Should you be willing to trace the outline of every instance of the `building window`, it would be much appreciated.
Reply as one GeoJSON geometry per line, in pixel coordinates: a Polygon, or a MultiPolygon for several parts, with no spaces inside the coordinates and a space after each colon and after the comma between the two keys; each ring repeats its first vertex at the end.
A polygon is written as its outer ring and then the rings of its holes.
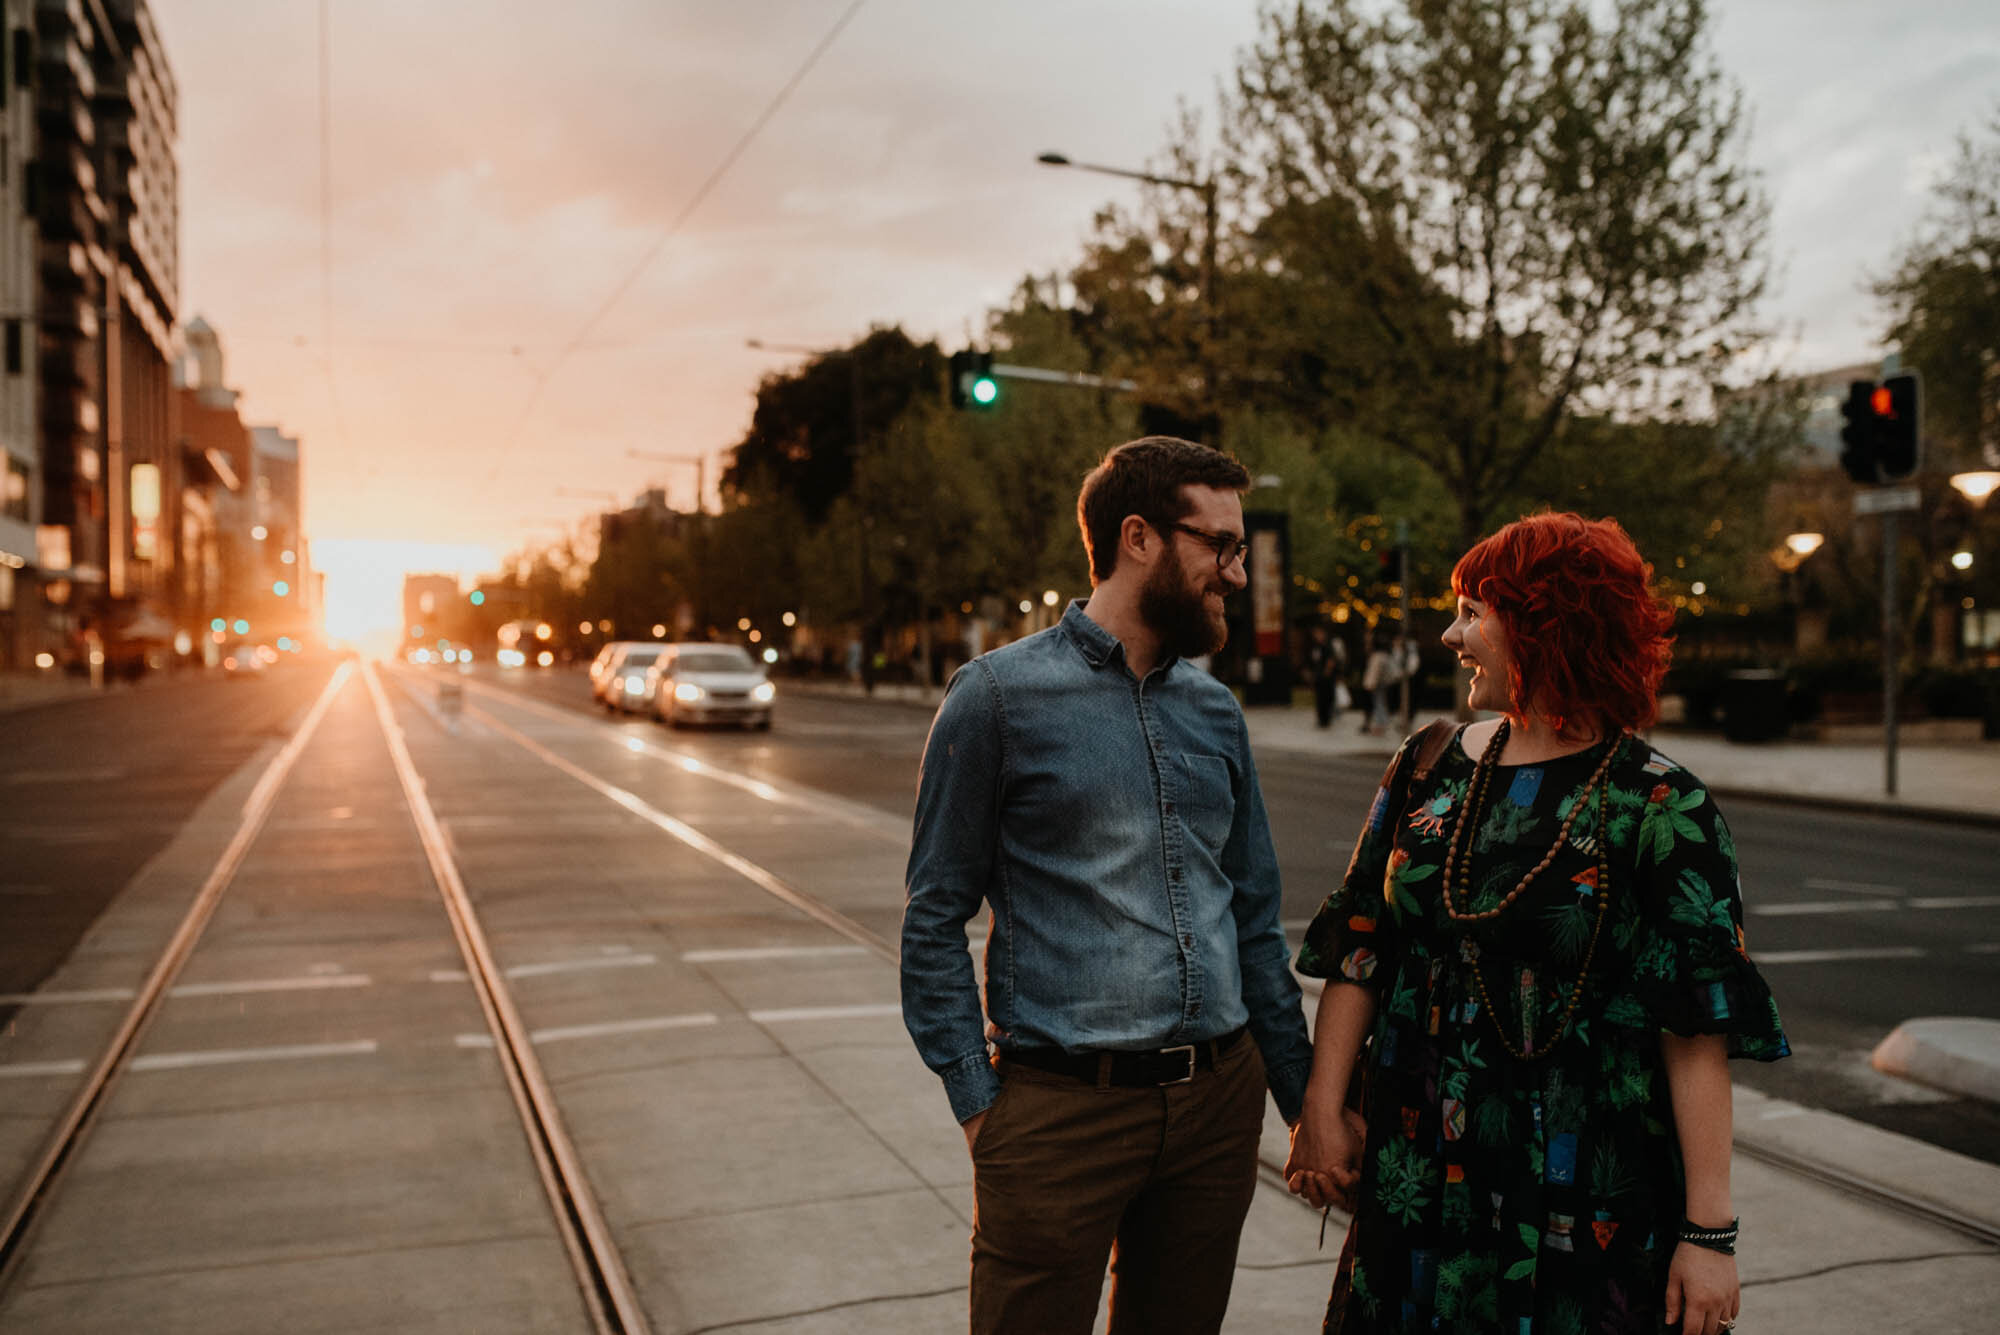
{"type": "Polygon", "coordinates": [[[32,88],[35,38],[31,29],[17,26],[12,34],[13,83],[22,89],[32,88]]]}
{"type": "Polygon", "coordinates": [[[23,334],[22,321],[18,318],[7,318],[4,324],[4,359],[5,369],[8,374],[20,374],[23,369],[23,334]]]}
{"type": "Polygon", "coordinates": [[[0,515],[25,524],[29,519],[30,471],[26,465],[0,449],[0,515]]]}

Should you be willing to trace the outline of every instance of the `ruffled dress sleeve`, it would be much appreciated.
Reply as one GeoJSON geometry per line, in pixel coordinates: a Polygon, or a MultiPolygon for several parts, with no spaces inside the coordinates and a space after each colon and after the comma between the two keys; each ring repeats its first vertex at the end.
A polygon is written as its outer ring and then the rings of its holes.
{"type": "Polygon", "coordinates": [[[1333,978],[1379,990],[1388,971],[1382,966],[1386,955],[1394,949],[1393,918],[1385,902],[1384,887],[1393,852],[1397,825],[1390,811],[1391,795],[1398,771],[1415,765],[1418,738],[1407,739],[1383,775],[1341,884],[1325,899],[1308,928],[1294,965],[1299,973],[1312,977],[1333,978]]]}
{"type": "Polygon", "coordinates": [[[1718,808],[1700,781],[1684,769],[1648,766],[1651,786],[1644,794],[1636,839],[1637,885],[1641,908],[1632,991],[1657,1028],[1685,1037],[1708,1034],[1726,1035],[1729,1056],[1774,1062],[1790,1053],[1773,995],[1750,957],[1742,924],[1743,906],[1733,840],[1718,808]]]}

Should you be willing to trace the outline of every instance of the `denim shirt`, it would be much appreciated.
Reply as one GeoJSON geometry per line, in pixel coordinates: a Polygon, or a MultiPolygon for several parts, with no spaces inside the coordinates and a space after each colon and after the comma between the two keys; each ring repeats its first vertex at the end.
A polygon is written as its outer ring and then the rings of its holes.
{"type": "Polygon", "coordinates": [[[989,1107],[1000,1089],[985,1046],[1131,1050],[1165,1047],[1221,1036],[1248,1023],[1266,1064],[1269,1087],[1288,1122],[1298,1115],[1312,1055],[1280,921],[1280,880],[1241,711],[1230,691],[1203,670],[1167,657],[1142,682],[1132,675],[1117,637],[1085,616],[1081,601],[1070,604],[1060,625],[976,658],[954,674],[925,746],[907,877],[901,968],[904,1019],[925,1063],[942,1078],[954,1114],[961,1122],[989,1107]],[[984,900],[992,909],[986,951],[986,1032],[964,929],[984,900]]]}

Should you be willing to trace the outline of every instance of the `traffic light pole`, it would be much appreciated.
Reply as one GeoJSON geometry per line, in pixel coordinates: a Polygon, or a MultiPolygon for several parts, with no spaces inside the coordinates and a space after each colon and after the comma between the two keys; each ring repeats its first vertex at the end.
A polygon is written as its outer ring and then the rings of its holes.
{"type": "Polygon", "coordinates": [[[1896,554],[1898,534],[1897,511],[1892,510],[1882,513],[1883,578],[1882,597],[1883,682],[1885,794],[1893,799],[1897,794],[1898,725],[1897,698],[1899,693],[1898,650],[1899,619],[1896,612],[1896,554]]]}

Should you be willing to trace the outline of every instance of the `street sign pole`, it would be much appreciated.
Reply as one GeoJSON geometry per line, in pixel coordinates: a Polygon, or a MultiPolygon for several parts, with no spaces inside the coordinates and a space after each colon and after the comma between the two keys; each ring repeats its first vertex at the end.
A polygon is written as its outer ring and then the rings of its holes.
{"type": "Polygon", "coordinates": [[[1882,592],[1883,687],[1885,794],[1893,799],[1897,794],[1897,697],[1899,693],[1897,644],[1899,624],[1895,603],[1896,590],[1895,563],[1898,532],[1897,510],[1889,509],[1882,512],[1883,575],[1882,592]]]}

